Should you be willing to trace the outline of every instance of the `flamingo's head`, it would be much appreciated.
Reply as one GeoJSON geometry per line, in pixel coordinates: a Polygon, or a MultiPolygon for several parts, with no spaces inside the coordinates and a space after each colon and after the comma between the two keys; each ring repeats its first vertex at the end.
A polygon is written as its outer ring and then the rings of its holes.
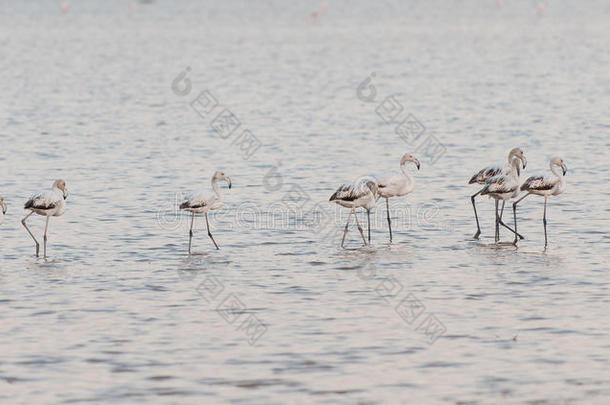
{"type": "Polygon", "coordinates": [[[68,191],[66,187],[66,183],[65,180],[59,179],[60,180],[56,180],[53,185],[53,188],[56,189],[60,190],[63,194],[64,201],[68,196],[68,191]]]}
{"type": "Polygon", "coordinates": [[[519,158],[523,166],[523,169],[525,169],[527,165],[527,161],[523,151],[521,148],[513,148],[509,153],[509,161],[511,157],[515,157],[519,158]]]}
{"type": "Polygon", "coordinates": [[[555,158],[551,159],[551,166],[556,166],[561,167],[564,177],[568,169],[564,162],[562,158],[558,157],[553,157],[555,158]]]}
{"type": "Polygon", "coordinates": [[[224,180],[228,183],[228,187],[230,190],[232,186],[232,182],[230,178],[224,171],[220,170],[221,171],[216,171],[213,178],[216,180],[224,180]]]}
{"type": "Polygon", "coordinates": [[[418,170],[420,169],[420,161],[413,155],[408,153],[402,156],[400,164],[401,166],[403,165],[407,162],[411,162],[415,164],[418,170]]]}

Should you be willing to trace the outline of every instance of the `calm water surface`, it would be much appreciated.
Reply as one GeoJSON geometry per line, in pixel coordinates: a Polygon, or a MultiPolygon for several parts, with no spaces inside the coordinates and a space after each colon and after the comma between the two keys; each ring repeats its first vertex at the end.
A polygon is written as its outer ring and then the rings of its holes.
{"type": "MultiPolygon", "coordinates": [[[[65,15],[55,2],[1,2],[0,13],[0,140],[0,191],[8,205],[8,214],[0,228],[0,402],[6,403],[522,403],[606,403],[610,395],[609,238],[608,186],[610,79],[610,8],[604,1],[554,2],[544,11],[528,0],[498,8],[494,2],[328,2],[327,7],[310,2],[156,2],[150,5],[117,1],[76,1],[65,15]],[[530,161],[526,172],[547,171],[549,157],[561,155],[569,167],[566,193],[549,201],[549,249],[543,250],[542,199],[529,198],[520,207],[520,230],[527,238],[517,247],[493,244],[493,202],[480,199],[483,237],[475,242],[468,178],[485,164],[504,163],[508,149],[521,146],[530,161]],[[347,249],[338,248],[346,213],[326,202],[339,183],[367,174],[396,172],[401,154],[416,153],[422,161],[414,194],[392,201],[394,243],[389,245],[383,204],[372,215],[373,246],[362,248],[354,227],[348,235],[347,249]],[[55,178],[65,178],[71,194],[64,217],[51,219],[48,261],[34,258],[34,245],[21,226],[22,205],[32,192],[49,187],[55,178]],[[233,178],[233,189],[222,188],[227,205],[210,218],[221,251],[212,250],[203,219],[197,219],[193,256],[187,256],[188,217],[174,212],[181,194],[209,186],[210,175],[222,168],[233,178]],[[225,107],[242,123],[238,131],[224,140],[210,125],[225,107]],[[426,130],[420,139],[400,139],[394,128],[410,114],[426,130]],[[205,90],[222,105],[208,115],[199,115],[190,105],[205,90]],[[237,137],[247,128],[263,145],[246,160],[237,137]],[[380,103],[392,95],[402,115],[387,124],[377,113],[380,103]],[[429,136],[442,144],[443,156],[429,156],[420,143],[429,136]],[[189,82],[172,83],[184,71],[189,82]],[[367,77],[375,90],[360,86],[367,77]]],[[[38,236],[45,222],[40,217],[29,220],[38,236]]]]}

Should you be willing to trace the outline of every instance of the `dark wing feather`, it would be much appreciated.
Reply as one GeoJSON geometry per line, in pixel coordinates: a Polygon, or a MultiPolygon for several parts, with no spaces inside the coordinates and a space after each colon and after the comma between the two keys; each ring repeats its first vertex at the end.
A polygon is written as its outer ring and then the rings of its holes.
{"type": "Polygon", "coordinates": [[[363,195],[357,192],[354,188],[352,184],[346,184],[342,184],[330,198],[329,201],[339,200],[348,201],[353,201],[361,197],[363,195]]]}
{"type": "Polygon", "coordinates": [[[498,166],[490,166],[481,170],[473,176],[471,178],[469,181],[469,184],[477,183],[480,184],[484,184],[489,178],[493,177],[502,173],[502,168],[498,166]]]}
{"type": "Polygon", "coordinates": [[[513,192],[519,187],[515,183],[507,181],[507,177],[503,175],[499,175],[491,178],[487,181],[485,186],[481,192],[481,195],[494,194],[501,194],[513,192]]]}
{"type": "Polygon", "coordinates": [[[539,175],[541,176],[532,176],[527,179],[521,187],[521,190],[524,191],[534,190],[543,191],[552,189],[556,183],[550,179],[543,177],[545,176],[539,175]]]}
{"type": "Polygon", "coordinates": [[[24,209],[32,209],[47,210],[56,208],[56,203],[49,200],[41,196],[36,196],[29,199],[24,205],[24,209]]]}

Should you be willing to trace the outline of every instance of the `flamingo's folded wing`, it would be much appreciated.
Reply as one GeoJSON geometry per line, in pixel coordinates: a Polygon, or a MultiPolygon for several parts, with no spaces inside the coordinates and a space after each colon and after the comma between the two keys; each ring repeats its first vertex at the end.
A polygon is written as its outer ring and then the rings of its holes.
{"type": "Polygon", "coordinates": [[[348,201],[353,201],[359,198],[361,195],[353,186],[353,184],[347,183],[342,184],[330,198],[329,201],[339,200],[348,201]]]}
{"type": "Polygon", "coordinates": [[[203,192],[198,192],[188,196],[180,205],[180,209],[188,209],[188,208],[192,209],[203,208],[212,204],[214,197],[212,194],[203,192]]]}
{"type": "Polygon", "coordinates": [[[499,166],[488,166],[481,170],[473,176],[471,178],[469,181],[469,184],[477,183],[479,184],[483,184],[489,179],[502,173],[503,169],[499,166]]]}
{"type": "Polygon", "coordinates": [[[542,175],[530,176],[521,186],[521,190],[536,190],[541,191],[548,190],[552,189],[555,185],[558,179],[549,178],[542,175]]]}
{"type": "Polygon", "coordinates": [[[27,209],[33,209],[46,210],[55,208],[60,201],[57,194],[51,191],[48,191],[40,193],[34,195],[25,203],[24,208],[27,209]]]}

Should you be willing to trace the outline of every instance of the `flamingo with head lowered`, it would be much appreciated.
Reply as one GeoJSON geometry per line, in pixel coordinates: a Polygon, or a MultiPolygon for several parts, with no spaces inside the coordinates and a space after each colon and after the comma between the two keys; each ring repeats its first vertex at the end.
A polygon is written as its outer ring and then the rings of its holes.
{"type": "Polygon", "coordinates": [[[367,244],[363,232],[362,228],[359,223],[355,210],[358,208],[363,208],[367,211],[368,221],[368,237],[369,245],[371,240],[370,221],[370,211],[375,205],[378,195],[378,185],[374,178],[367,176],[350,183],[345,183],[340,186],[330,198],[329,201],[336,203],[351,210],[346,223],[342,240],[341,247],[343,247],[352,213],[354,215],[357,226],[365,245],[367,244]]]}

